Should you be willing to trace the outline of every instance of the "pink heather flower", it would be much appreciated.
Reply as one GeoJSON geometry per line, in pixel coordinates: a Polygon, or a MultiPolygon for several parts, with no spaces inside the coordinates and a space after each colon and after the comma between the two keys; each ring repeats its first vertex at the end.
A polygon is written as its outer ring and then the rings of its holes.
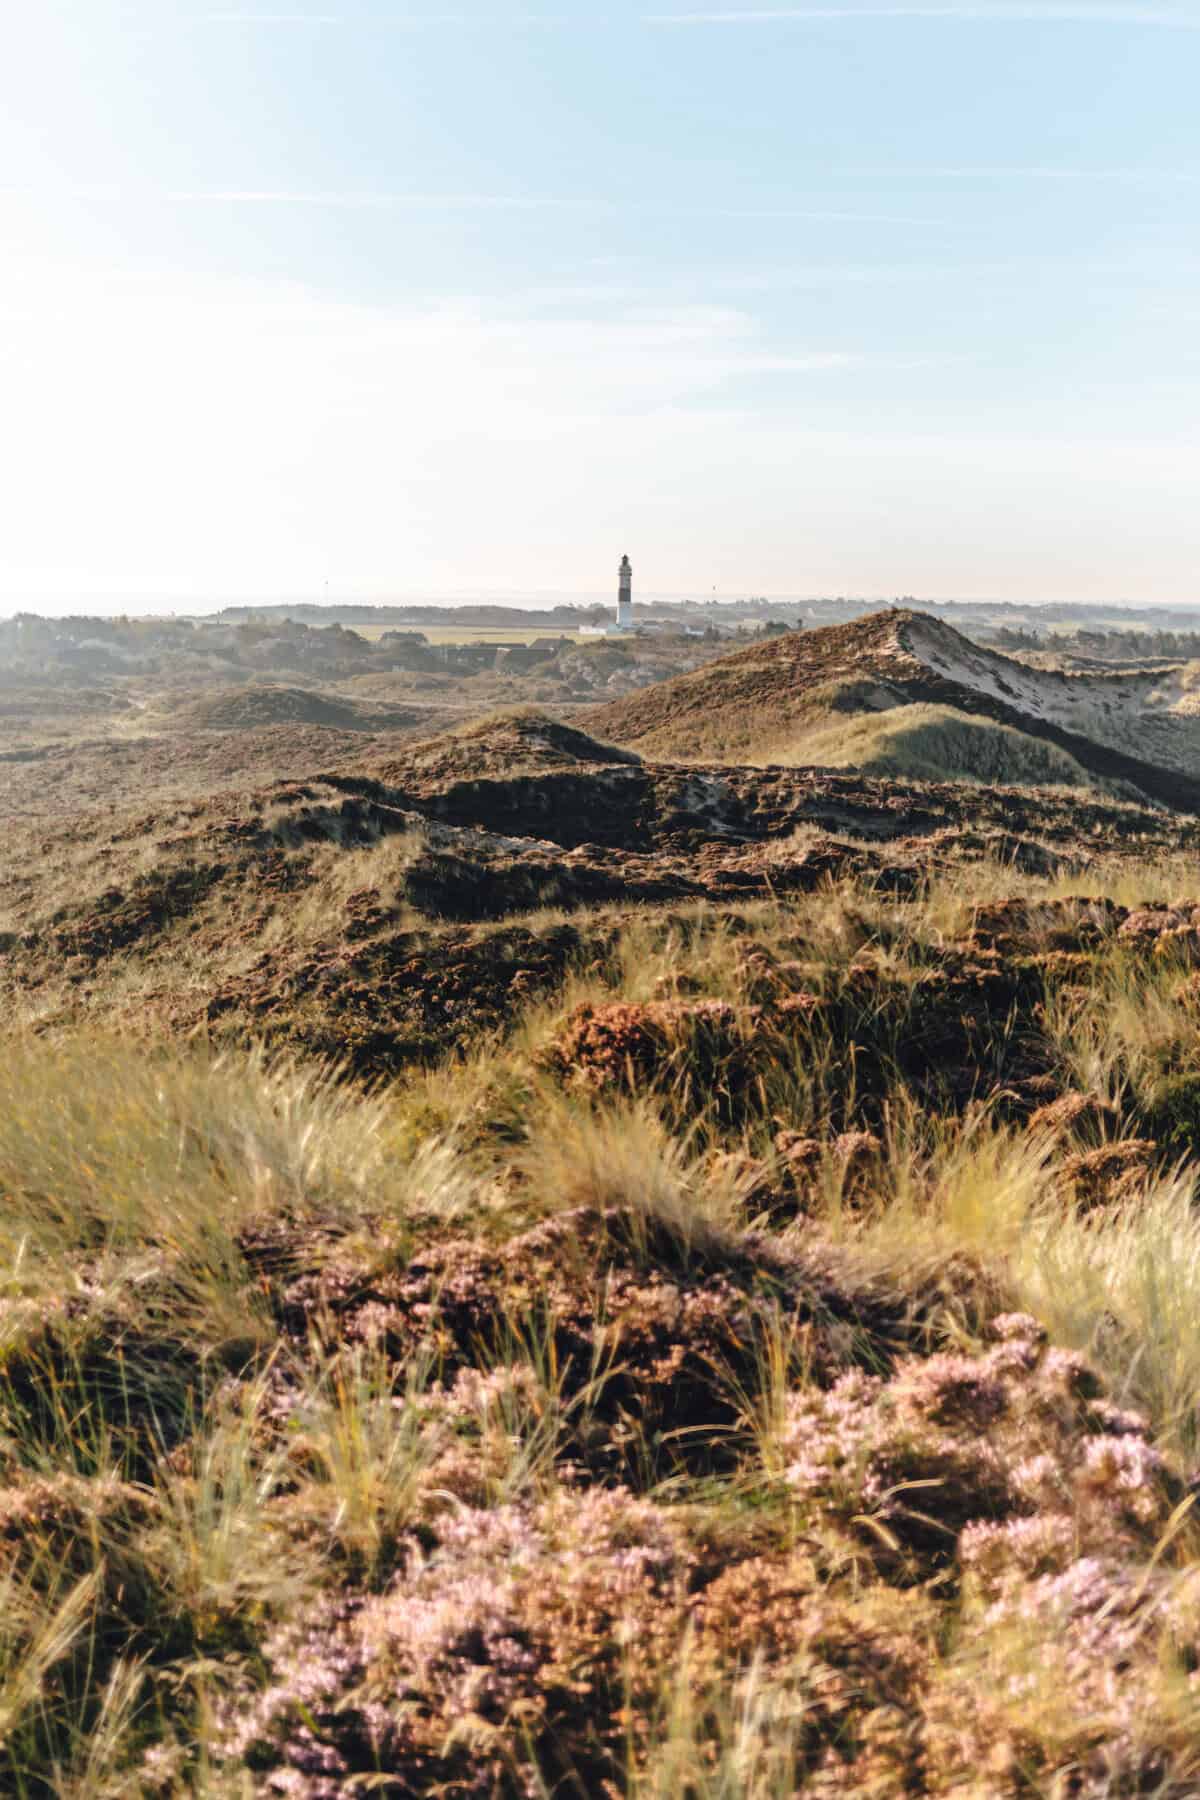
{"type": "Polygon", "coordinates": [[[1023,1460],[1014,1467],[1010,1475],[1011,1483],[1018,1494],[1032,1505],[1051,1508],[1063,1499],[1067,1485],[1058,1462],[1049,1454],[1044,1452],[1023,1460]]]}
{"type": "Polygon", "coordinates": [[[1041,1361],[1040,1376],[1046,1387],[1056,1387],[1073,1397],[1084,1397],[1095,1390],[1098,1385],[1096,1376],[1084,1357],[1076,1352],[1054,1347],[1047,1350],[1041,1361]]]}
{"type": "Polygon", "coordinates": [[[961,1355],[941,1354],[922,1360],[910,1360],[898,1371],[893,1390],[902,1404],[917,1411],[923,1417],[952,1428],[982,1431],[1007,1410],[1008,1399],[1003,1385],[985,1361],[961,1355]]]}
{"type": "Polygon", "coordinates": [[[1114,1435],[1128,1435],[1147,1436],[1149,1429],[1148,1423],[1143,1414],[1125,1409],[1108,1400],[1101,1398],[1091,1402],[1090,1415],[1092,1422],[1106,1433],[1114,1435]]]}
{"type": "Polygon", "coordinates": [[[1094,1438],[1087,1443],[1079,1479],[1084,1494],[1115,1500],[1120,1510],[1136,1523],[1147,1525],[1152,1523],[1163,1511],[1165,1462],[1159,1452],[1143,1438],[1132,1436],[1105,1436],[1094,1438]]]}
{"type": "Polygon", "coordinates": [[[787,1462],[785,1479],[799,1489],[818,1489],[862,1457],[879,1428],[874,1407],[885,1386],[881,1380],[854,1368],[841,1377],[828,1393],[804,1392],[790,1396],[780,1445],[787,1462]]]}
{"type": "Polygon", "coordinates": [[[1046,1513],[1000,1522],[975,1522],[967,1525],[958,1540],[961,1564],[994,1596],[1002,1587],[1063,1569],[1076,1553],[1077,1529],[1074,1520],[1066,1513],[1046,1513]]]}
{"type": "Polygon", "coordinates": [[[1034,1343],[1044,1343],[1047,1334],[1043,1326],[1030,1315],[1022,1313],[1008,1313],[999,1315],[992,1320],[990,1328],[991,1334],[1001,1341],[1024,1340],[1034,1343]]]}
{"type": "Polygon", "coordinates": [[[987,1368],[992,1374],[1002,1377],[1012,1376],[1019,1377],[1029,1374],[1037,1368],[1043,1353],[1042,1346],[1026,1338],[1014,1337],[989,1351],[984,1359],[987,1368]]]}

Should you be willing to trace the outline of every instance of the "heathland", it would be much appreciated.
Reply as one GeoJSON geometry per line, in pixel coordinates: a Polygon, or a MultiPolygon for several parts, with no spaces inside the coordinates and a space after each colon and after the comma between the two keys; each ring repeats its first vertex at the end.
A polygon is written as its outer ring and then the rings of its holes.
{"type": "Polygon", "coordinates": [[[94,708],[10,727],[0,875],[0,1234],[0,1791],[32,1796],[629,1796],[636,1800],[781,1800],[784,1795],[1186,1797],[1200,1792],[1200,1347],[1200,877],[1200,738],[1186,665],[1050,671],[979,649],[940,622],[897,614],[774,637],[605,702],[492,713],[346,677],[231,681],[106,673],[94,708]]]}

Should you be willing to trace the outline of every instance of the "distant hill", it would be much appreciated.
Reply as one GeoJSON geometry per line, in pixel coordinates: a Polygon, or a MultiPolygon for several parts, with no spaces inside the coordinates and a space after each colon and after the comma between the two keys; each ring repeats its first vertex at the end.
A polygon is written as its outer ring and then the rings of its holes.
{"type": "Polygon", "coordinates": [[[351,731],[373,732],[382,730],[419,728],[428,716],[428,709],[365,703],[324,692],[283,685],[244,685],[190,698],[172,710],[168,724],[179,729],[214,731],[244,731],[282,724],[331,727],[351,731]]]}
{"type": "Polygon", "coordinates": [[[1020,782],[1081,779],[1120,791],[1135,790],[1164,804],[1189,811],[1200,811],[1200,729],[1185,672],[1078,674],[1034,669],[974,644],[946,623],[914,611],[894,609],[843,625],[761,641],[697,670],[598,708],[587,717],[589,731],[647,754],[692,760],[856,766],[852,723],[914,707],[939,708],[940,741],[926,726],[915,762],[913,741],[904,746],[890,717],[887,731],[855,729],[865,765],[896,774],[955,777],[974,772],[961,764],[977,755],[999,772],[973,778],[1020,782]],[[985,751],[983,735],[964,733],[963,719],[985,719],[1029,741],[993,736],[985,751]],[[883,738],[891,736],[891,761],[871,764],[883,738]],[[1046,755],[1051,746],[1070,760],[1046,755]]]}
{"type": "Polygon", "coordinates": [[[397,760],[382,763],[372,759],[369,772],[381,780],[423,790],[436,783],[467,782],[596,765],[638,765],[642,759],[632,752],[602,743],[568,724],[555,720],[534,707],[505,710],[416,743],[407,744],[397,760]]]}
{"type": "Polygon", "coordinates": [[[290,620],[312,626],[404,626],[425,625],[491,629],[529,629],[540,624],[562,629],[599,615],[611,616],[612,605],[599,602],[589,604],[567,603],[541,608],[485,603],[452,606],[432,604],[332,604],[311,601],[229,605],[211,616],[224,624],[290,620]]]}

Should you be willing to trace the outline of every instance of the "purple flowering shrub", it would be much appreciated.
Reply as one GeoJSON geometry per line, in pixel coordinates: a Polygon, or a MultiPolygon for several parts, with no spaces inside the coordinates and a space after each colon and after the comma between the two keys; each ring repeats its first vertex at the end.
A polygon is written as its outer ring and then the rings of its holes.
{"type": "Polygon", "coordinates": [[[1132,1553],[1167,1520],[1175,1493],[1162,1458],[1146,1439],[1144,1423],[1104,1401],[1097,1379],[1080,1356],[1048,1347],[1036,1322],[1020,1315],[1004,1315],[993,1322],[994,1347],[977,1356],[945,1353],[903,1359],[887,1378],[850,1370],[825,1391],[800,1392],[790,1401],[778,1448],[788,1484],[805,1503],[834,1508],[873,1543],[877,1559],[893,1578],[917,1581],[958,1563],[970,1571],[973,1547],[987,1545],[993,1560],[1002,1544],[1041,1544],[1043,1555],[1059,1537],[1046,1521],[1069,1521],[1071,1545],[1132,1553]]]}
{"type": "Polygon", "coordinates": [[[932,913],[919,944],[896,917],[883,933],[872,898],[830,941],[736,945],[728,999],[710,998],[712,968],[647,969],[649,1002],[583,985],[509,1050],[480,1049],[480,1068],[430,1067],[414,1091],[357,1119],[352,1089],[327,1156],[268,1108],[258,1136],[287,1141],[282,1173],[253,1140],[244,1192],[204,1191],[188,1233],[158,1200],[179,1172],[176,1126],[133,1223],[119,1169],[109,1223],[85,1219],[49,1258],[57,1177],[23,1196],[0,1314],[0,1792],[234,1796],[679,1800],[939,1796],[946,1800],[1187,1800],[1200,1792],[1200,1554],[1185,1471],[1167,1451],[1195,1440],[1190,1325],[1200,1281],[1154,1252],[1193,1245],[1187,1181],[1154,1213],[1162,1144],[1134,1136],[1120,1083],[1077,1094],[1046,986],[1058,979],[1084,995],[1102,935],[1068,907],[1063,942],[1053,921],[1008,908],[979,913],[974,942],[948,946],[932,913]],[[1034,1294],[1073,1342],[1094,1343],[1097,1369],[1013,1307],[1034,1294]],[[1126,1347],[1153,1426],[1113,1398],[1126,1347]],[[992,1163],[971,1132],[1020,1163],[993,1205],[992,1163]],[[1049,1282],[1074,1258],[1083,1275],[1060,1309],[1049,1282]],[[372,1155],[343,1179],[360,1123],[372,1155]],[[1171,1300],[1160,1338],[1144,1294],[1171,1300]]]}
{"type": "Polygon", "coordinates": [[[456,1508],[442,1514],[429,1547],[413,1545],[407,1566],[381,1596],[322,1607],[311,1620],[282,1629],[264,1645],[273,1680],[264,1692],[228,1707],[221,1730],[224,1755],[265,1772],[265,1790],[325,1800],[355,1776],[376,1772],[396,1778],[396,1792],[537,1793],[529,1758],[607,1777],[621,1766],[626,1704],[650,1701],[665,1663],[678,1649],[690,1564],[685,1539],[667,1511],[618,1489],[562,1495],[533,1507],[456,1508]]]}
{"type": "Polygon", "coordinates": [[[1152,1560],[1183,1490],[1136,1416],[1111,1404],[1084,1358],[1051,1347],[1032,1318],[1000,1315],[982,1352],[906,1353],[872,1374],[846,1360],[792,1386],[774,1447],[785,1509],[730,1534],[693,1508],[596,1482],[596,1471],[569,1457],[507,1500],[497,1498],[512,1440],[543,1416],[545,1383],[527,1363],[459,1368],[421,1401],[434,1442],[406,1541],[381,1588],[326,1590],[263,1637],[264,1686],[235,1688],[220,1707],[218,1762],[253,1771],[257,1791],[326,1800],[370,1779],[394,1794],[540,1795],[557,1782],[616,1796],[653,1756],[666,1676],[685,1685],[700,1720],[717,1692],[736,1695],[761,1678],[795,1722],[789,1751],[806,1792],[1022,1794],[1023,1771],[1079,1766],[1078,1794],[1131,1791],[1153,1777],[1171,1794],[1180,1756],[1160,1688],[1164,1645],[1196,1637],[1189,1604],[1152,1560]],[[1062,1669],[1057,1707],[1047,1661],[1062,1669]]]}
{"type": "Polygon", "coordinates": [[[785,1478],[814,1522],[833,1516],[864,1542],[882,1581],[959,1590],[959,1619],[950,1654],[928,1669],[922,1695],[929,1791],[1021,1795],[1032,1772],[1075,1768],[1069,1794],[1190,1792],[1179,1771],[1189,1764],[1160,1679],[1184,1620],[1178,1587],[1152,1566],[1156,1546],[1167,1541],[1183,1488],[1149,1440],[1145,1421],[1106,1400],[1084,1358],[1048,1346],[1033,1319],[1011,1314],[994,1320],[995,1346],[979,1355],[943,1354],[902,1360],[888,1379],[850,1371],[826,1391],[796,1395],[784,1424],[785,1478]]]}
{"type": "Polygon", "coordinates": [[[601,1477],[628,1481],[643,1478],[648,1449],[660,1467],[727,1468],[738,1452],[736,1388],[756,1380],[758,1346],[766,1313],[781,1312],[812,1370],[834,1375],[849,1357],[891,1355],[896,1344],[916,1339],[922,1322],[892,1298],[832,1278],[817,1254],[781,1250],[765,1237],[684,1261],[671,1229],[610,1211],[576,1208],[555,1215],[493,1246],[473,1236],[435,1239],[401,1268],[380,1275],[338,1264],[288,1285],[279,1299],[282,1324],[297,1346],[316,1333],[346,1344],[379,1345],[401,1365],[420,1357],[439,1368],[449,1382],[480,1365],[511,1360],[511,1320],[530,1315],[557,1372],[573,1435],[563,1452],[601,1477]]]}

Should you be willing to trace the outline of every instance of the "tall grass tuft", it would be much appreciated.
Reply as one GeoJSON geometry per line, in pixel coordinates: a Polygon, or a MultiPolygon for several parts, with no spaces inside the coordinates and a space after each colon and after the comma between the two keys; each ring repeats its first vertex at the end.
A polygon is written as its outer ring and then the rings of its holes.
{"type": "Polygon", "coordinates": [[[616,1212],[641,1245],[652,1228],[666,1229],[686,1257],[728,1244],[749,1222],[748,1204],[757,1177],[735,1158],[711,1155],[698,1128],[683,1136],[673,1134],[652,1101],[633,1101],[592,1106],[561,1098],[535,1123],[518,1165],[531,1194],[543,1209],[580,1208],[601,1213],[616,1212]]]}

